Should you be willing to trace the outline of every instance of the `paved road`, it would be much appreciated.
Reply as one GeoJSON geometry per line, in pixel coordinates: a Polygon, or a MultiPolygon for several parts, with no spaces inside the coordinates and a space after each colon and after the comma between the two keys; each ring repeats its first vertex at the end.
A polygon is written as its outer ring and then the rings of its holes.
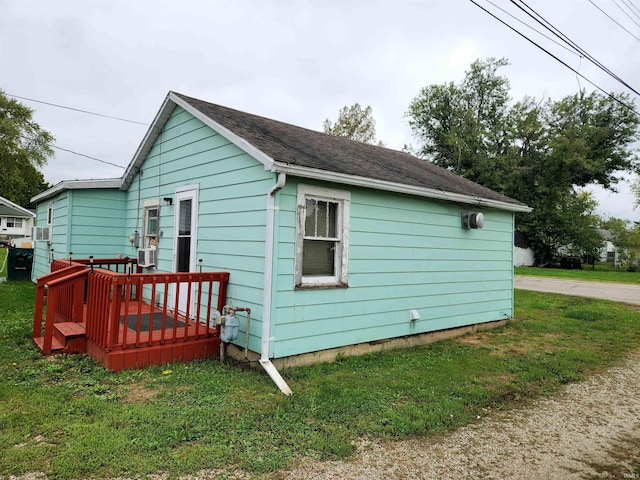
{"type": "Polygon", "coordinates": [[[640,305],[640,285],[603,282],[595,282],[556,278],[516,275],[514,284],[515,288],[520,289],[548,292],[580,296],[607,299],[632,304],[640,305]]]}

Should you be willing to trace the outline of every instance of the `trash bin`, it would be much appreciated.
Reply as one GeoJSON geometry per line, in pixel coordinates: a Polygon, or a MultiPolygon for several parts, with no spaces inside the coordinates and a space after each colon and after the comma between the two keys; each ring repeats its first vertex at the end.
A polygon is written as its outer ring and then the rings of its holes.
{"type": "Polygon", "coordinates": [[[31,276],[33,261],[33,254],[34,250],[31,248],[11,248],[8,250],[7,269],[7,277],[9,281],[27,281],[31,280],[31,276]]]}

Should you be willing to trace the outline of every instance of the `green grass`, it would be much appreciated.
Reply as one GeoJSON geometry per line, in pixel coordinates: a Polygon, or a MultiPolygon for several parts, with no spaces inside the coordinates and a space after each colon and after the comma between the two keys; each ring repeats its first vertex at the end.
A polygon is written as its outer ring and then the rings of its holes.
{"type": "Polygon", "coordinates": [[[29,282],[0,283],[0,452],[0,477],[39,471],[54,479],[127,476],[136,478],[163,471],[171,478],[209,468],[231,472],[236,468],[267,477],[303,457],[326,459],[347,459],[353,452],[356,438],[366,436],[383,440],[434,435],[473,422],[488,410],[505,409],[557,391],[564,384],[579,380],[612,364],[640,345],[640,312],[612,302],[521,291],[516,295],[517,319],[500,329],[422,347],[341,359],[334,363],[285,370],[281,372],[295,393],[291,398],[281,394],[263,371],[238,364],[206,361],[113,373],[102,368],[83,355],[42,357],[30,342],[34,290],[29,282]]]}
{"type": "Polygon", "coordinates": [[[0,248],[0,278],[5,277],[6,279],[7,275],[7,266],[6,261],[5,261],[8,255],[8,249],[6,248],[0,248]]]}
{"type": "Polygon", "coordinates": [[[601,263],[595,265],[595,270],[592,270],[590,266],[585,265],[582,270],[570,270],[555,268],[523,267],[515,267],[515,275],[526,275],[576,279],[580,280],[599,281],[625,283],[640,283],[640,272],[629,272],[621,269],[617,269],[610,264],[601,263]]]}

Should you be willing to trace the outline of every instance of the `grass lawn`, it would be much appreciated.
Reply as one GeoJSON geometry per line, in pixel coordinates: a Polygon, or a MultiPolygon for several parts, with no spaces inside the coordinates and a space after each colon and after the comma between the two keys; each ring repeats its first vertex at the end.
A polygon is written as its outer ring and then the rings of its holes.
{"type": "Polygon", "coordinates": [[[7,271],[8,269],[6,260],[7,260],[8,253],[8,249],[6,248],[0,248],[0,278],[5,277],[7,277],[7,271]]]}
{"type": "Polygon", "coordinates": [[[626,283],[640,283],[640,272],[628,272],[624,270],[617,269],[610,264],[604,263],[600,263],[595,265],[595,270],[592,270],[590,266],[585,265],[582,270],[570,270],[555,268],[523,267],[515,267],[515,275],[526,275],[576,279],[580,280],[599,281],[626,283]]]}
{"type": "Polygon", "coordinates": [[[212,469],[241,469],[262,476],[289,466],[299,458],[346,459],[354,452],[354,441],[362,435],[385,440],[437,434],[473,422],[488,409],[505,409],[557,391],[563,384],[580,380],[609,366],[640,344],[640,311],[613,302],[522,291],[516,291],[517,320],[500,329],[418,348],[341,359],[335,363],[289,369],[281,372],[295,393],[289,398],[281,394],[263,371],[238,364],[206,361],[111,373],[84,356],[42,357],[30,342],[34,289],[30,282],[0,283],[0,477],[40,471],[55,479],[127,476],[131,478],[164,471],[171,477],[212,469]]]}

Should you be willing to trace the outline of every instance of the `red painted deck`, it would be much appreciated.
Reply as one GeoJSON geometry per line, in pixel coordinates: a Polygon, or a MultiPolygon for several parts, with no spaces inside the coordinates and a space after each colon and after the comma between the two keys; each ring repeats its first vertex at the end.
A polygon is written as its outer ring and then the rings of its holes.
{"type": "Polygon", "coordinates": [[[156,274],[128,273],[133,270],[131,261],[116,259],[83,260],[76,261],[57,261],[52,264],[52,273],[38,279],[34,320],[34,341],[44,354],[61,353],[87,353],[106,367],[115,371],[217,356],[220,347],[219,328],[215,323],[215,310],[221,311],[225,301],[229,274],[225,272],[160,273],[156,274]],[[168,292],[177,289],[176,298],[181,288],[187,295],[187,311],[178,313],[178,303],[170,304],[168,292]],[[126,262],[129,266],[118,273],[118,266],[126,262]],[[108,265],[117,271],[99,268],[108,265]],[[48,292],[45,310],[45,291],[48,292]],[[43,309],[46,314],[43,322],[43,309]]]}

